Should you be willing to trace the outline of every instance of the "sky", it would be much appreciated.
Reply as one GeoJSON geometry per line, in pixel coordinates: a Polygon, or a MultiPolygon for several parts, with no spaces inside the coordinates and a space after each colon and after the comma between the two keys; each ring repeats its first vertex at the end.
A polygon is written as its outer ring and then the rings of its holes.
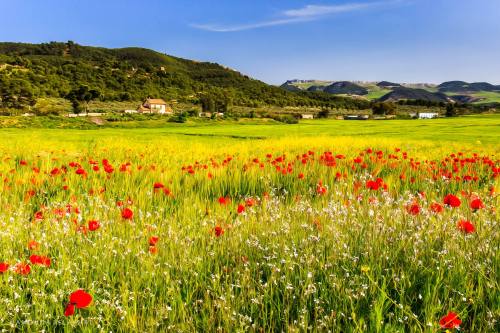
{"type": "Polygon", "coordinates": [[[72,40],[80,44],[115,48],[133,46],[145,47],[175,56],[202,61],[216,62],[268,83],[279,84],[289,79],[300,79],[415,82],[439,83],[447,80],[486,81],[500,85],[500,0],[196,0],[0,0],[0,41],[25,42],[35,43],[72,40]]]}

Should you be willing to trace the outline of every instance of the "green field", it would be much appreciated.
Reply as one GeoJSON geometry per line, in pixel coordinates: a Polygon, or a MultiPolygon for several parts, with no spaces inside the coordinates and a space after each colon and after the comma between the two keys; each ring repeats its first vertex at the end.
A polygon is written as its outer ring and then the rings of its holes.
{"type": "MultiPolygon", "coordinates": [[[[184,124],[169,123],[164,119],[110,123],[103,127],[83,129],[31,128],[0,128],[0,295],[0,331],[47,332],[379,332],[437,332],[449,326],[445,316],[450,312],[460,320],[460,332],[497,332],[500,316],[499,271],[499,192],[500,115],[484,115],[430,120],[355,121],[332,120],[310,120],[292,126],[261,119],[233,121],[190,121],[184,124]],[[76,300],[71,295],[76,291],[87,296],[76,300]]],[[[37,117],[29,121],[40,126],[62,119],[37,117]]]]}
{"type": "MultiPolygon", "coordinates": [[[[137,138],[142,141],[162,137],[182,137],[187,136],[253,139],[317,137],[356,137],[361,140],[394,139],[398,141],[425,141],[438,144],[445,142],[451,144],[468,144],[493,146],[497,145],[500,131],[500,114],[469,116],[428,120],[396,120],[380,121],[376,120],[360,121],[330,120],[303,120],[297,125],[287,125],[264,119],[244,119],[237,121],[206,121],[196,120],[183,124],[169,123],[162,119],[139,121],[108,123],[106,128],[88,124],[85,119],[69,119],[71,123],[79,124],[83,123],[90,126],[83,131],[70,129],[59,130],[53,129],[37,129],[31,128],[11,129],[5,128],[0,130],[3,141],[13,138],[24,137],[32,135],[47,138],[56,138],[60,136],[74,140],[78,138],[85,140],[91,140],[95,138],[118,137],[137,138]]],[[[22,120],[28,120],[37,127],[43,127],[44,123],[34,122],[34,120],[44,120],[43,116],[29,119],[16,118],[22,120]]]]}
{"type": "Polygon", "coordinates": [[[369,89],[369,94],[362,96],[370,100],[373,100],[378,99],[390,92],[392,91],[388,89],[383,89],[377,88],[379,89],[369,89]]]}
{"type": "Polygon", "coordinates": [[[484,98],[474,104],[494,103],[500,103],[500,92],[478,92],[476,93],[472,93],[471,95],[475,97],[484,98]]]}

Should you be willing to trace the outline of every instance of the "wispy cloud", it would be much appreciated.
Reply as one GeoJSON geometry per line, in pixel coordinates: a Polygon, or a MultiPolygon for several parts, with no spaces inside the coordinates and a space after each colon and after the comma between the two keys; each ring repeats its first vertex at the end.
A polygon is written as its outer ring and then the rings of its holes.
{"type": "Polygon", "coordinates": [[[398,2],[401,0],[393,0],[391,1],[385,1],[366,3],[349,3],[334,5],[310,5],[297,9],[292,9],[286,10],[280,13],[279,18],[271,20],[244,24],[228,25],[206,24],[192,24],[191,26],[198,29],[215,32],[233,32],[256,29],[260,28],[283,25],[305,22],[315,21],[331,15],[342,13],[358,11],[384,4],[398,2]]]}
{"type": "Polygon", "coordinates": [[[295,9],[287,10],[283,12],[285,16],[289,17],[300,18],[319,18],[326,15],[348,12],[356,11],[367,8],[375,5],[375,3],[348,3],[350,4],[334,5],[326,6],[312,5],[308,5],[304,7],[299,9],[295,9]]]}

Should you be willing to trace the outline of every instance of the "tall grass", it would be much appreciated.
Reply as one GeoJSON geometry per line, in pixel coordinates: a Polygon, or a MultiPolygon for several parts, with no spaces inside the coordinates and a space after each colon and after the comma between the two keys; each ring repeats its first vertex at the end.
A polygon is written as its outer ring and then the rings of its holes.
{"type": "Polygon", "coordinates": [[[498,330],[500,295],[498,291],[499,262],[498,197],[492,193],[500,187],[493,170],[500,165],[491,148],[460,143],[446,144],[390,139],[374,139],[369,143],[357,138],[306,137],[247,140],[166,136],[151,140],[90,134],[72,136],[62,131],[47,137],[29,135],[7,139],[2,144],[0,170],[4,183],[0,190],[0,262],[10,263],[11,269],[0,275],[0,330],[47,331],[234,332],[324,331],[341,332],[434,332],[440,330],[439,319],[451,310],[460,315],[463,331],[490,332],[498,330]],[[63,316],[70,292],[83,289],[93,296],[93,304],[71,316],[63,316]],[[45,255],[53,259],[50,268],[32,265],[31,272],[23,277],[12,269],[19,262],[28,262],[31,254],[45,255]],[[441,214],[431,211],[431,203],[442,203],[445,195],[455,193],[462,201],[460,208],[445,207],[441,214]],[[456,228],[460,220],[470,220],[477,230],[467,235],[456,228]],[[372,190],[366,187],[367,181],[381,178],[388,189],[372,190]],[[475,211],[470,208],[472,197],[479,197],[486,207],[475,211]],[[135,212],[131,221],[120,217],[124,206],[135,212]],[[89,220],[98,220],[101,227],[95,231],[85,230],[89,220]],[[115,169],[110,174],[104,171],[102,160],[106,158],[115,169]],[[407,209],[413,203],[418,203],[419,213],[413,216],[407,209]],[[453,179],[445,179],[438,170],[453,171],[453,179]],[[325,151],[331,151],[334,163],[327,159],[320,159],[325,151]],[[478,176],[476,181],[462,181],[466,175],[478,176]],[[149,245],[152,235],[160,238],[155,246],[149,245]],[[39,248],[29,249],[28,244],[35,240],[39,248]],[[53,169],[68,169],[52,176],[53,169]],[[154,182],[165,186],[155,191],[154,182]],[[75,173],[81,167],[87,175],[75,173]],[[100,171],[92,170],[94,160],[100,171]],[[217,236],[215,228],[224,232],[217,236]],[[37,211],[44,217],[35,218],[37,211]]]}

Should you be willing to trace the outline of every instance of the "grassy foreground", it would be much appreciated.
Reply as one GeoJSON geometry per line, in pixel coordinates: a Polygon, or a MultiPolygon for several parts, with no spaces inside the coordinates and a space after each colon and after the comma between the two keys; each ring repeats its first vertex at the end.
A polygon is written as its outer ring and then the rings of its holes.
{"type": "Polygon", "coordinates": [[[500,315],[499,261],[499,120],[498,116],[421,121],[353,122],[341,121],[304,122],[298,125],[168,125],[162,128],[81,130],[0,129],[0,171],[3,181],[0,196],[0,330],[47,331],[233,332],[312,331],[353,332],[434,332],[457,325],[466,332],[498,332],[500,315]],[[93,298],[89,305],[69,296],[80,288],[93,298]],[[456,313],[460,322],[446,319],[448,312],[456,313]]]}

